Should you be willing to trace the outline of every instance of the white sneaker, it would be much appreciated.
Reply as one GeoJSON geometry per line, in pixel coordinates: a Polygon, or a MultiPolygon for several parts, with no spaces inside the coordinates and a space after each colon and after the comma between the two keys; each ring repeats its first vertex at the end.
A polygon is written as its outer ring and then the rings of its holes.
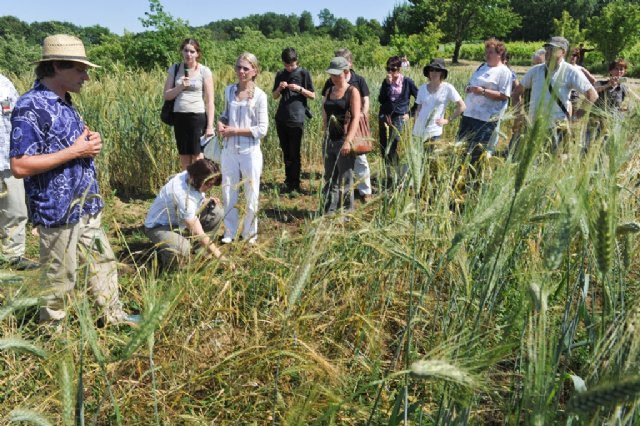
{"type": "Polygon", "coordinates": [[[233,240],[231,239],[233,238],[228,237],[224,237],[221,239],[221,243],[224,244],[231,244],[233,240]]]}
{"type": "Polygon", "coordinates": [[[249,245],[253,245],[257,244],[257,237],[253,236],[255,237],[253,237],[246,241],[249,245]]]}

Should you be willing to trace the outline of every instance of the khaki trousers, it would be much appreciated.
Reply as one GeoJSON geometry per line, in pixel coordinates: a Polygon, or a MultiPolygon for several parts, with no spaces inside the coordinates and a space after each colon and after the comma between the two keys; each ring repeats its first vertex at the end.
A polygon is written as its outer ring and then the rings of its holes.
{"type": "Polygon", "coordinates": [[[14,178],[9,170],[0,171],[0,246],[3,256],[8,259],[12,259],[24,255],[25,249],[25,228],[28,218],[23,180],[14,178]]]}
{"type": "Polygon", "coordinates": [[[108,240],[101,226],[101,213],[82,216],[79,223],[53,228],[38,227],[40,235],[40,260],[42,272],[41,285],[43,292],[43,303],[40,310],[40,321],[57,320],[65,317],[66,296],[70,296],[76,284],[78,271],[82,272],[79,282],[83,290],[86,286],[94,298],[94,302],[101,310],[100,314],[108,322],[117,322],[125,317],[119,297],[117,269],[115,257],[108,240]]]}

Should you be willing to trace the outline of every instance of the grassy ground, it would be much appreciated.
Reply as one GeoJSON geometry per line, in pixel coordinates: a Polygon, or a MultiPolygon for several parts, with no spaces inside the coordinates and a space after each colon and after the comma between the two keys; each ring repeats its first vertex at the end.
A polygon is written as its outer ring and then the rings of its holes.
{"type": "MultiPolygon", "coordinates": [[[[261,200],[258,246],[237,243],[223,248],[238,266],[235,272],[195,258],[190,267],[168,274],[155,274],[147,255],[150,246],[139,230],[152,197],[128,194],[115,184],[107,194],[104,224],[121,261],[121,295],[129,309],[142,311],[145,321],[141,329],[95,328],[88,302],[80,296],[71,304],[69,320],[56,330],[38,326],[32,319],[37,276],[3,273],[0,314],[0,417],[8,423],[22,413],[38,425],[38,413],[54,424],[74,424],[74,411],[83,407],[86,424],[392,424],[426,424],[505,424],[580,421],[635,423],[640,359],[636,338],[638,262],[635,257],[640,167],[637,110],[633,104],[626,121],[613,128],[608,144],[596,144],[587,157],[580,157],[577,139],[568,145],[566,160],[544,150],[544,134],[530,133],[522,156],[508,160],[496,156],[485,162],[476,182],[470,182],[449,128],[442,144],[428,149],[404,136],[401,156],[407,160],[407,177],[399,191],[380,191],[370,204],[360,205],[348,221],[318,216],[320,177],[318,122],[309,123],[304,154],[304,195],[292,199],[278,193],[284,175],[273,135],[264,141],[266,163],[261,200]],[[589,391],[578,393],[580,379],[589,391]]],[[[109,140],[102,167],[110,183],[119,182],[138,165],[124,166],[144,154],[128,145],[137,133],[147,132],[154,163],[147,159],[125,187],[145,184],[140,176],[152,176],[156,188],[176,167],[177,157],[166,157],[165,128],[125,129],[125,124],[144,122],[144,108],[123,105],[126,121],[109,108],[110,99],[96,99],[109,140]],[[121,123],[118,135],[110,126],[111,121],[121,123]]],[[[451,71],[450,80],[458,87],[464,85],[475,64],[451,71]]],[[[97,120],[91,99],[82,99],[85,116],[97,120]]],[[[138,87],[157,87],[159,79],[136,77],[138,87]]],[[[374,94],[382,72],[366,71],[374,94]]],[[[380,175],[380,156],[370,155],[374,179],[380,175]]],[[[101,81],[100,92],[109,93],[110,81],[101,81]]],[[[31,236],[29,251],[35,253],[35,239],[31,236]]],[[[316,75],[314,82],[318,88],[324,76],[316,75]]],[[[134,84],[121,75],[120,84],[134,84]]]]}

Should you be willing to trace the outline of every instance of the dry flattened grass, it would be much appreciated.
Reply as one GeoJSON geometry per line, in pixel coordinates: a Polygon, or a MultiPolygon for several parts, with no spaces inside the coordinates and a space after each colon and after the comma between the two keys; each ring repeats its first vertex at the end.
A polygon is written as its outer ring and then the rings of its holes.
{"type": "MultiPolygon", "coordinates": [[[[68,422],[69,388],[77,387],[77,369],[63,363],[66,356],[77,364],[81,352],[84,357],[84,405],[89,418],[100,424],[117,423],[116,406],[124,424],[145,424],[157,415],[164,424],[271,424],[363,424],[371,417],[376,425],[387,421],[411,366],[404,361],[428,360],[414,366],[425,376],[438,378],[428,383],[410,378],[409,399],[427,415],[440,417],[442,423],[492,419],[561,420],[563,403],[571,395],[556,382],[568,365],[595,384],[606,369],[608,376],[632,368],[638,360],[634,315],[629,315],[626,332],[613,326],[638,298],[631,284],[638,278],[638,260],[630,257],[624,269],[614,254],[607,261],[607,278],[585,286],[585,276],[600,267],[596,258],[599,210],[591,194],[608,194],[610,238],[614,238],[614,224],[637,222],[637,161],[630,153],[626,161],[608,161],[614,153],[601,143],[579,161],[579,147],[572,145],[571,162],[546,154],[542,138],[524,153],[526,161],[488,162],[479,183],[470,186],[449,134],[435,150],[426,153],[403,140],[400,155],[426,155],[426,164],[413,163],[400,191],[379,193],[373,202],[351,214],[349,222],[315,216],[319,202],[316,191],[294,200],[279,196],[276,189],[283,175],[279,170],[266,170],[260,245],[255,247],[239,244],[224,249],[239,267],[233,272],[208,265],[155,276],[138,264],[121,280],[126,303],[140,306],[149,324],[138,330],[95,328],[89,312],[76,308],[80,321],[70,320],[59,337],[49,337],[31,323],[19,324],[16,317],[29,308],[13,293],[3,298],[1,335],[22,337],[51,354],[46,360],[0,352],[5,368],[0,378],[0,417],[5,417],[14,407],[26,407],[58,423],[68,422]],[[533,279],[545,290],[544,302],[532,303],[527,290],[533,279]],[[602,290],[606,285],[612,298],[610,314],[601,309],[602,290]],[[548,406],[546,410],[528,400],[531,392],[548,406]],[[409,323],[412,345],[407,356],[405,340],[409,323]],[[546,322],[532,323],[544,307],[546,322]],[[611,330],[616,338],[603,338],[611,330]]],[[[140,99],[143,109],[138,113],[133,100],[103,98],[96,92],[81,102],[87,118],[112,139],[99,166],[104,183],[130,190],[132,182],[143,182],[153,190],[176,168],[169,130],[157,126],[155,101],[140,99]]],[[[307,130],[306,164],[319,164],[321,131],[315,120],[307,130]]],[[[271,135],[263,144],[267,164],[281,168],[276,139],[271,135]]],[[[617,142],[620,151],[635,153],[640,142],[633,136],[617,142]]],[[[120,204],[111,213],[116,221],[136,222],[120,204]]],[[[157,86],[158,75],[140,82],[143,92],[157,86]]],[[[379,157],[370,155],[374,177],[382,176],[379,157]]],[[[639,246],[635,235],[627,234],[630,253],[639,246]]],[[[459,86],[466,77],[452,72],[449,80],[459,86]]],[[[319,185],[314,177],[304,184],[315,191],[319,185]]],[[[373,81],[381,80],[382,74],[370,74],[373,81]]],[[[104,81],[106,89],[117,81],[104,81]]]]}

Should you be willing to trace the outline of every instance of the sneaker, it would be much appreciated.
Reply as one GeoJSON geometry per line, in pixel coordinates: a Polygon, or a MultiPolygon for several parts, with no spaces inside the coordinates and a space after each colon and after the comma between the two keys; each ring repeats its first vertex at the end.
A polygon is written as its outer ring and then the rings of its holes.
{"type": "Polygon", "coordinates": [[[141,315],[132,314],[128,314],[122,311],[119,315],[113,316],[106,319],[101,319],[98,324],[100,327],[100,324],[104,325],[105,322],[111,325],[126,325],[132,327],[137,327],[141,324],[142,319],[141,315]]]}
{"type": "Polygon", "coordinates": [[[247,240],[247,242],[249,245],[253,245],[257,244],[257,237],[255,236],[247,240]]]}
{"type": "Polygon", "coordinates": [[[229,237],[224,237],[221,239],[221,243],[224,244],[231,244],[233,241],[233,239],[229,237]]]}
{"type": "Polygon", "coordinates": [[[40,268],[40,263],[36,262],[22,256],[18,256],[13,258],[8,261],[8,266],[12,269],[19,271],[23,271],[34,270],[40,268]]]}

